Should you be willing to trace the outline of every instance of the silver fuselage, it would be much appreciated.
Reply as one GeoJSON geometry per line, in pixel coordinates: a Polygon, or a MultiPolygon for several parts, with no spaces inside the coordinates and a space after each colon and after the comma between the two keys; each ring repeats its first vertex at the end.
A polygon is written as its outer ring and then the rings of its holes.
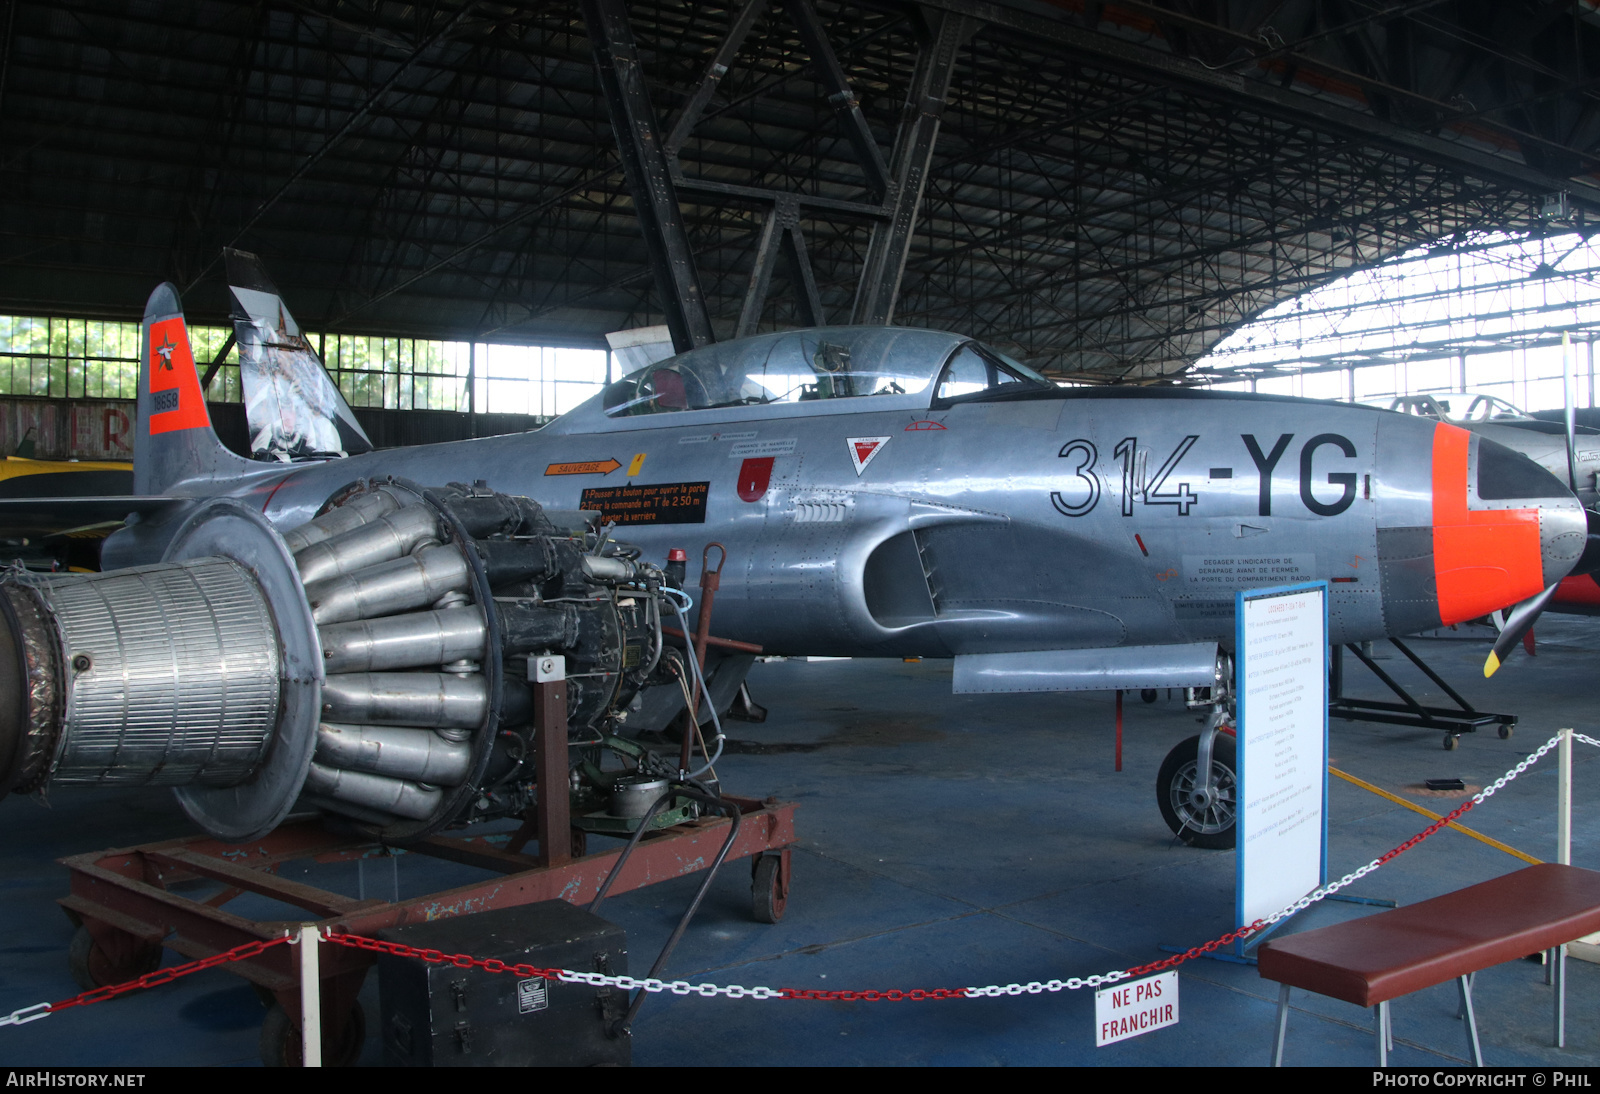
{"type": "MultiPolygon", "coordinates": [[[[486,481],[495,490],[526,495],[553,509],[596,507],[590,489],[639,503],[630,511],[661,523],[621,523],[614,534],[659,564],[671,548],[687,548],[692,588],[705,544],[719,541],[728,553],[715,606],[715,632],[789,654],[919,656],[1232,640],[1234,593],[1243,589],[1329,579],[1331,636],[1338,643],[1413,632],[1441,623],[1433,570],[1441,472],[1471,509],[1536,511],[1538,557],[1483,562],[1509,578],[1504,590],[1540,589],[1566,573],[1581,549],[1584,521],[1575,499],[1553,480],[1529,499],[1480,498],[1478,441],[1457,473],[1436,468],[1436,422],[1366,407],[1274,397],[1165,390],[1077,389],[1006,401],[958,403],[938,410],[926,393],[607,418],[596,400],[533,433],[377,452],[336,461],[261,468],[246,479],[178,484],[174,494],[234,493],[252,497],[280,530],[298,525],[355,479],[398,476],[422,483],[486,481]],[[871,455],[859,470],[851,449],[871,455]]],[[[1443,610],[1444,622],[1464,610],[1459,596],[1443,610]]]]}

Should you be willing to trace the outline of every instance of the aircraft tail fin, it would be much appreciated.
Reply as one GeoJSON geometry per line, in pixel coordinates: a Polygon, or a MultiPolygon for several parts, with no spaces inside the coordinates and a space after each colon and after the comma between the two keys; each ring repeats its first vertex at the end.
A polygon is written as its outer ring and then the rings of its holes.
{"type": "Polygon", "coordinates": [[[227,247],[224,252],[252,453],[255,458],[286,461],[302,458],[353,455],[371,451],[374,447],[284,303],[257,255],[227,247]]]}
{"type": "Polygon", "coordinates": [[[178,291],[171,283],[162,283],[149,297],[141,329],[141,364],[136,407],[137,422],[134,439],[134,494],[142,496],[160,495],[184,480],[239,473],[250,464],[224,447],[213,430],[196,368],[178,291]]]}

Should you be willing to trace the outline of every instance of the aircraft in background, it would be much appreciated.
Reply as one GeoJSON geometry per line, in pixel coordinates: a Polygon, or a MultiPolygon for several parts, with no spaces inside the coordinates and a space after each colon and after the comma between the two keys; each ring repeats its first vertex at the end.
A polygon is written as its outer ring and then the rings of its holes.
{"type": "MultiPolygon", "coordinates": [[[[1567,482],[1585,508],[1591,545],[1600,541],[1600,433],[1600,429],[1575,423],[1569,443],[1565,423],[1532,416],[1497,396],[1479,392],[1421,394],[1396,398],[1389,404],[1392,410],[1454,424],[1526,455],[1555,476],[1567,482]]],[[[1589,572],[1579,572],[1563,580],[1548,601],[1549,609],[1572,614],[1600,614],[1600,585],[1589,572]]]]}
{"type": "MultiPolygon", "coordinates": [[[[985,344],[950,332],[887,327],[829,327],[782,332],[711,345],[645,365],[537,432],[386,451],[362,451],[359,429],[257,261],[235,252],[229,259],[255,461],[227,452],[210,428],[174,288],[158,287],[146,309],[132,498],[59,501],[61,520],[134,514],[103,550],[107,571],[193,558],[197,534],[212,550],[231,550],[229,536],[197,533],[225,498],[238,528],[248,516],[293,555],[313,615],[323,612],[336,574],[355,614],[312,619],[325,657],[359,624],[378,646],[395,627],[448,629],[485,596],[458,583],[436,601],[426,573],[397,601],[371,592],[404,566],[462,568],[439,547],[462,512],[494,504],[523,514],[467,547],[468,570],[487,573],[495,611],[475,606],[472,653],[434,644],[401,666],[414,677],[487,674],[497,638],[526,653],[567,651],[598,685],[573,687],[573,723],[604,735],[647,728],[684,705],[678,681],[654,678],[662,646],[627,615],[654,604],[649,567],[688,547],[690,590],[705,543],[724,547],[713,629],[776,654],[954,658],[954,688],[961,693],[1182,687],[1212,712],[1203,733],[1176,746],[1162,767],[1157,801],[1178,836],[1201,846],[1232,846],[1235,799],[1229,712],[1235,592],[1313,580],[1329,581],[1331,641],[1345,643],[1417,633],[1518,605],[1490,660],[1497,665],[1586,550],[1585,511],[1560,479],[1496,440],[1442,420],[1293,398],[1168,388],[1061,388],[985,344]],[[565,580],[494,577],[499,556],[534,542],[565,580]],[[393,530],[430,505],[436,518],[403,535],[393,530]],[[609,602],[604,627],[572,614],[609,602]],[[349,545],[386,536],[396,541],[376,555],[349,545]]],[[[405,778],[318,743],[313,802],[378,825],[406,816],[433,826],[474,816],[474,790],[429,813],[414,802],[434,785],[422,759],[405,778]],[[354,772],[385,781],[377,798],[356,796],[354,772]]],[[[732,698],[750,658],[729,654],[711,681],[719,702],[732,698]]],[[[516,786],[522,762],[475,761],[465,787],[488,771],[516,786]]],[[[410,721],[411,727],[474,732],[461,722],[410,721]]],[[[330,669],[323,691],[356,686],[330,669]]],[[[506,661],[505,678],[529,672],[525,659],[506,661]]]]}
{"type": "Polygon", "coordinates": [[[1522,453],[1570,485],[1586,509],[1595,510],[1600,504],[1600,483],[1596,483],[1600,467],[1600,429],[1575,424],[1572,447],[1569,453],[1565,424],[1533,417],[1505,400],[1486,393],[1470,392],[1428,393],[1394,398],[1389,409],[1454,424],[1522,453]]]}

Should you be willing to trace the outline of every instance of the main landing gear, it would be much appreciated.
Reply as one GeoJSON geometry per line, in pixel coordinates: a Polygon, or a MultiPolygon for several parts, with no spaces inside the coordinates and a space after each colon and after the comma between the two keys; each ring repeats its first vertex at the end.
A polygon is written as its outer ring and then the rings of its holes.
{"type": "MultiPolygon", "coordinates": [[[[1231,690],[1226,678],[1216,689],[1188,689],[1186,700],[1190,710],[1208,710],[1205,729],[1197,736],[1182,741],[1168,753],[1159,770],[1157,782],[1158,805],[1163,818],[1179,840],[1192,846],[1208,849],[1229,849],[1235,847],[1238,794],[1236,737],[1231,690]]],[[[1231,678],[1231,663],[1226,675],[1231,678]]]]}

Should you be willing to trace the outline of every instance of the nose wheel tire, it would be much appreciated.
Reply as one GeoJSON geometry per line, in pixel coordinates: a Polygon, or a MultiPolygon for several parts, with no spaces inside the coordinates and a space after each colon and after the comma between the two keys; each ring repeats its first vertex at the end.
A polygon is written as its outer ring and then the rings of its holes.
{"type": "Polygon", "coordinates": [[[1186,739],[1170,751],[1160,767],[1157,783],[1158,804],[1163,818],[1178,838],[1191,846],[1208,849],[1227,849],[1235,847],[1237,795],[1236,741],[1232,735],[1218,733],[1213,747],[1211,795],[1203,799],[1197,788],[1199,736],[1186,739]]]}

